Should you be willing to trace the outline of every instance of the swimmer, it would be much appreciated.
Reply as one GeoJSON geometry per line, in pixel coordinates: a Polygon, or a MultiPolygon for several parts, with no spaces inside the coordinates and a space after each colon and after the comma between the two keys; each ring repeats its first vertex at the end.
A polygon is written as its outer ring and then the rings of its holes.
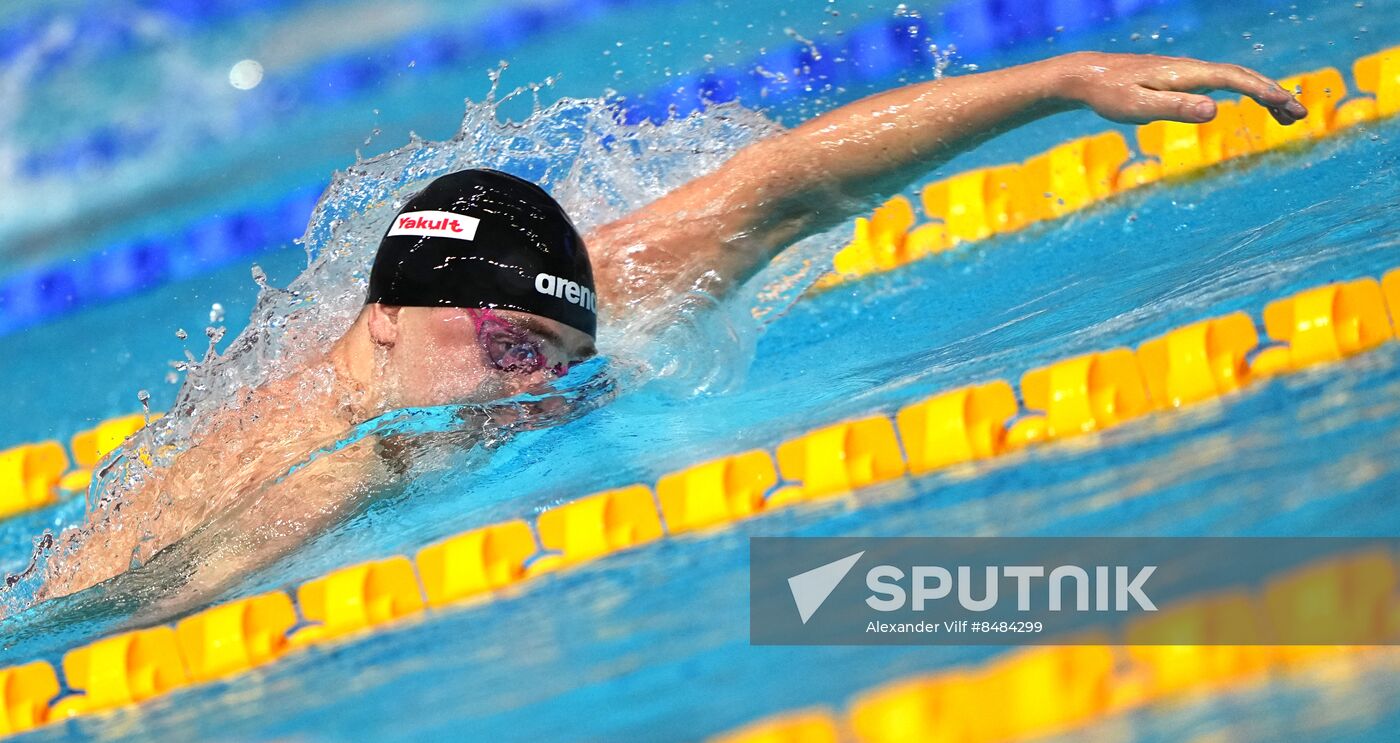
{"type": "Polygon", "coordinates": [[[397,408],[497,400],[540,389],[594,353],[598,313],[614,318],[653,307],[695,288],[718,295],[752,275],[788,245],[840,223],[965,150],[1025,123],[1062,111],[1086,107],[1115,122],[1205,122],[1215,117],[1216,105],[1202,91],[1218,89],[1250,96],[1286,126],[1306,117],[1306,109],[1274,81],[1244,67],[1160,56],[1076,53],[1010,68],[907,85],[848,104],[741,150],[719,168],[582,238],[555,201],[540,187],[501,172],[470,170],[443,176],[412,197],[387,227],[371,270],[367,302],[347,333],[302,371],[252,390],[197,434],[194,445],[110,508],[144,515],[145,528],[121,528],[122,520],[95,513],[83,529],[65,535],[49,564],[40,599],[63,595],[98,584],[202,537],[202,548],[176,561],[183,582],[210,590],[294,548],[347,513],[388,467],[370,439],[346,447],[334,457],[313,458],[291,479],[281,475],[343,438],[348,429],[397,408]]]}

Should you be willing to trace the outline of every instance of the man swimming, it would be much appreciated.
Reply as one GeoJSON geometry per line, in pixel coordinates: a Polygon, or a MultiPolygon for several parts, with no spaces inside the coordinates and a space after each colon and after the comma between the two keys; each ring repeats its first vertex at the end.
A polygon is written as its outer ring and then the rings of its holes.
{"type": "Polygon", "coordinates": [[[737,152],[724,166],[581,238],[558,204],[536,185],[496,171],[470,170],[439,177],[407,202],[386,230],[370,274],[367,302],[349,330],[318,360],[288,377],[252,390],[200,432],[191,448],[79,530],[65,536],[48,566],[43,598],[73,593],[155,559],[181,564],[182,580],[211,588],[292,548],[346,513],[387,466],[369,438],[338,449],[336,457],[306,458],[336,445],[349,429],[395,408],[496,400],[539,390],[594,353],[598,312],[613,318],[656,306],[693,289],[719,295],[754,273],[789,244],[845,221],[855,212],[986,139],[1049,114],[1085,106],[1115,122],[1139,123],[1164,119],[1198,124],[1214,117],[1216,104],[1197,90],[1220,89],[1251,96],[1287,126],[1306,116],[1306,110],[1276,82],[1243,67],[1156,56],[1077,53],[1012,68],[909,85],[848,104],[737,152]],[[144,528],[123,528],[115,512],[148,514],[144,528]]]}

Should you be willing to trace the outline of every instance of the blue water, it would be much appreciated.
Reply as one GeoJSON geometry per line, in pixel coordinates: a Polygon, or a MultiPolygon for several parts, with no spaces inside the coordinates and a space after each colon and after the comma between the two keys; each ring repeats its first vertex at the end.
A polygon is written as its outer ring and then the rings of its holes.
{"type": "MultiPolygon", "coordinates": [[[[694,739],[773,712],[819,703],[840,706],[855,693],[893,678],[983,660],[990,648],[757,648],[747,645],[747,537],[762,535],[1400,535],[1400,343],[1364,356],[1276,381],[1186,411],[1147,418],[1089,438],[778,512],[730,528],[675,538],[529,583],[492,603],[443,611],[363,638],[308,651],[228,681],[185,690],[136,708],[37,732],[33,739],[253,739],[406,740],[466,733],[482,739],[694,739]]],[[[405,552],[462,529],[531,514],[562,499],[656,477],[702,459],[778,442],[823,423],[894,408],[935,391],[1019,373],[1075,353],[1137,343],[1183,323],[1240,309],[1257,315],[1267,301],[1324,281],[1377,275],[1400,264],[1400,122],[1392,121],[1293,152],[1277,153],[1194,180],[1136,192],[1073,217],[807,298],[764,326],[742,380],[725,393],[688,398],[660,385],[629,391],[608,407],[560,427],[519,435],[481,465],[426,476],[247,580],[228,595],[287,586],[357,560],[405,552]]],[[[234,328],[248,313],[255,286],[240,266],[84,312],[0,341],[0,379],[24,391],[6,412],[5,442],[68,434],[82,422],[135,409],[135,389],[151,388],[159,405],[172,394],[161,379],[184,344],[201,353],[209,303],[221,301],[234,328]],[[174,339],[175,326],[191,331],[189,344],[174,339]]],[[[1389,740],[1400,717],[1400,668],[1378,658],[1346,673],[1286,679],[1107,720],[1066,739],[1179,740],[1210,734],[1241,740],[1389,740]]],[[[1338,64],[1400,40],[1400,2],[1368,2],[1361,10],[1347,4],[1190,6],[1079,38],[1083,45],[1206,55],[1282,73],[1338,64]],[[1149,38],[1165,21],[1177,36],[1149,38]]],[[[76,612],[48,604],[4,621],[3,663],[59,657],[63,650],[126,623],[143,608],[117,603],[76,612]]],[[[1088,115],[1074,114],[1022,130],[956,162],[947,170],[1023,156],[1074,135],[1106,128],[1088,115]]],[[[82,518],[79,503],[3,525],[5,569],[22,562],[38,529],[82,518]]],[[[293,277],[304,259],[293,246],[258,257],[278,285],[293,277]]],[[[997,64],[1054,51],[1054,44],[988,59],[997,64]]]]}

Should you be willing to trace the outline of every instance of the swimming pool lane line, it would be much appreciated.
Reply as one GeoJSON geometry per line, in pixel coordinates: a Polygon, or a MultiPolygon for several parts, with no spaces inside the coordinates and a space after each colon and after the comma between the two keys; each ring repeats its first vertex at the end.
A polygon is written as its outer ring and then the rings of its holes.
{"type": "Polygon", "coordinates": [[[219,679],[272,661],[290,651],[364,633],[398,620],[464,602],[490,601],[497,590],[676,534],[715,528],[786,506],[843,495],[863,487],[1010,453],[1034,445],[1101,431],[1144,416],[1217,398],[1276,376],[1340,361],[1394,340],[1400,320],[1400,271],[1397,267],[1380,280],[1366,278],[1314,287],[1269,303],[1262,312],[1271,343],[1262,346],[1253,320],[1241,312],[1188,324],[1138,346],[1086,354],[1026,371],[1020,379],[1021,401],[1004,379],[963,387],[903,406],[893,418],[877,415],[821,427],[768,449],[733,454],[660,477],[655,488],[640,484],[589,495],[542,511],[532,522],[522,519],[476,528],[422,548],[412,559],[403,554],[339,569],[296,587],[296,602],[284,590],[220,604],[169,625],[116,634],[68,651],[61,660],[66,688],[45,660],[0,670],[0,718],[13,731],[137,703],[189,685],[219,679]]]}
{"type": "Polygon", "coordinates": [[[92,428],[74,434],[69,440],[67,450],[58,441],[50,440],[12,447],[0,452],[0,520],[59,503],[87,492],[94,472],[99,469],[106,456],[121,447],[125,441],[161,415],[140,413],[109,419],[92,428]]]}
{"type": "MultiPolygon", "coordinates": [[[[1364,670],[1367,661],[1400,657],[1394,646],[1324,646],[1138,645],[1080,644],[1024,648],[1005,652],[982,663],[905,677],[850,695],[843,712],[821,705],[775,713],[706,739],[710,743],[930,743],[1010,743],[1064,735],[1125,714],[1194,695],[1223,693],[1274,679],[1314,674],[1326,666],[1329,681],[1364,670]]],[[[1207,606],[1181,606],[1195,617],[1168,606],[1175,626],[1188,627],[1203,620],[1207,606]]],[[[1110,637],[1078,637],[1106,643],[1110,637]]]]}
{"type": "MultiPolygon", "coordinates": [[[[1136,128],[1139,147],[1150,158],[1132,162],[1124,137],[1113,131],[1072,140],[1019,163],[980,168],[932,182],[922,189],[921,199],[928,222],[917,226],[913,206],[905,196],[896,196],[868,217],[856,219],[854,240],[835,255],[831,272],[818,279],[812,291],[820,291],[872,274],[886,272],[928,256],[1070,214],[1150,183],[1191,175],[1233,159],[1294,146],[1345,131],[1358,124],[1400,114],[1400,47],[1393,47],[1355,60],[1352,71],[1359,89],[1374,96],[1346,99],[1347,87],[1335,67],[1283,79],[1282,85],[1298,92],[1311,115],[1291,128],[1278,125],[1260,105],[1249,99],[1219,102],[1217,118],[1203,125],[1157,122],[1136,128]]],[[[74,469],[71,473],[61,446],[52,440],[0,451],[0,519],[57,502],[61,495],[82,491],[93,463],[111,450],[106,447],[88,463],[78,453],[86,448],[75,435],[72,445],[74,469]]],[[[98,430],[115,430],[129,425],[133,415],[104,423],[98,430]]]]}

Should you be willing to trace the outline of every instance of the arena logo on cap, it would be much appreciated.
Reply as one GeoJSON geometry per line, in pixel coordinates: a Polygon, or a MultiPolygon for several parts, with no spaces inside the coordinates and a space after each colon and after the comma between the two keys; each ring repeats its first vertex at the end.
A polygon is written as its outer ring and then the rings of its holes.
{"type": "Polygon", "coordinates": [[[444,211],[417,211],[398,215],[387,236],[411,236],[440,237],[470,241],[474,239],[480,220],[474,217],[444,211]]]}
{"type": "Polygon", "coordinates": [[[535,288],[538,293],[564,299],[590,312],[596,312],[595,305],[596,301],[594,292],[589,288],[571,280],[545,273],[539,273],[535,279],[535,288]]]}

